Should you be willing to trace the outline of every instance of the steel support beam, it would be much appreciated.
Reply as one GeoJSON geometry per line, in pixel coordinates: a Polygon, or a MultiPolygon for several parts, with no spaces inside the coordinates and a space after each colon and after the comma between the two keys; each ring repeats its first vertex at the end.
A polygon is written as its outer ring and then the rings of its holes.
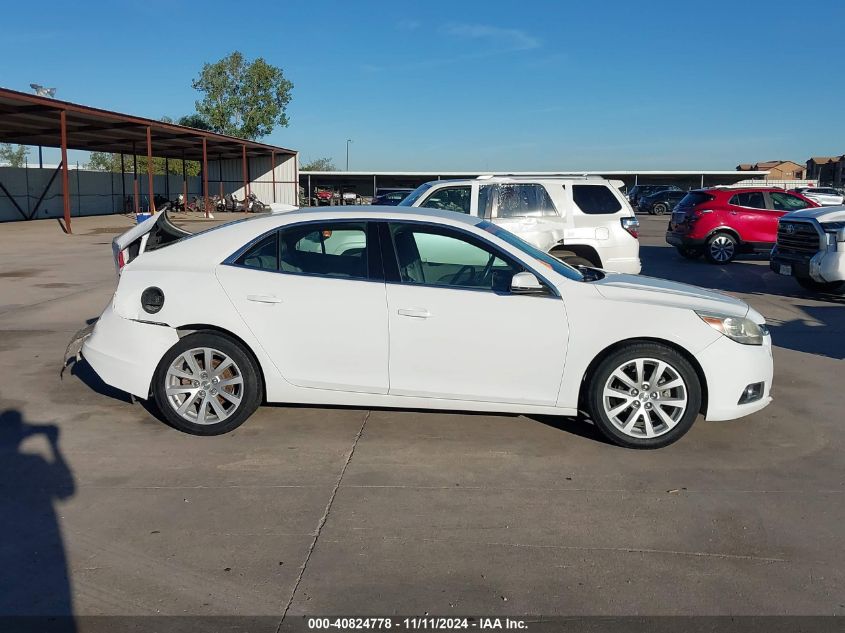
{"type": "Polygon", "coordinates": [[[120,154],[121,172],[121,190],[122,194],[121,205],[121,212],[127,212],[126,203],[125,173],[125,157],[123,153],[120,154]]]}
{"type": "Polygon", "coordinates": [[[242,164],[243,184],[245,201],[248,196],[248,187],[247,183],[248,175],[247,166],[246,145],[242,145],[242,164]]]}
{"type": "Polygon", "coordinates": [[[187,212],[188,206],[188,193],[187,184],[186,163],[183,151],[182,164],[183,188],[183,211],[187,212]]]}
{"type": "Polygon", "coordinates": [[[146,132],[147,161],[148,189],[148,194],[149,206],[148,210],[155,215],[154,190],[153,163],[152,158],[151,127],[147,125],[146,132]]]}
{"type": "Polygon", "coordinates": [[[68,234],[72,233],[71,227],[70,206],[69,179],[67,157],[67,128],[66,111],[61,109],[60,114],[61,157],[62,163],[62,187],[63,205],[65,228],[68,234]]]}
{"type": "Polygon", "coordinates": [[[134,210],[136,214],[140,212],[140,203],[139,196],[140,196],[138,179],[137,168],[137,153],[134,141],[132,145],[133,149],[133,186],[134,206],[134,210]]]}
{"type": "Polygon", "coordinates": [[[203,156],[202,160],[203,164],[203,190],[204,204],[206,219],[209,215],[208,179],[208,167],[207,144],[207,139],[202,136],[202,144],[203,156]]]}
{"type": "Polygon", "coordinates": [[[276,181],[275,177],[276,173],[275,171],[276,167],[275,158],[275,151],[271,151],[271,163],[272,185],[272,200],[275,204],[276,200],[276,181]]]}

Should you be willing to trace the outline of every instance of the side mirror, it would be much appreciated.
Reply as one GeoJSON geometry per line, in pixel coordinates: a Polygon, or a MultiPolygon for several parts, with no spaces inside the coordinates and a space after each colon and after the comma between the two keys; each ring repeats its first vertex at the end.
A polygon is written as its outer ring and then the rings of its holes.
{"type": "Polygon", "coordinates": [[[548,290],[540,282],[534,274],[529,272],[521,272],[513,275],[511,282],[510,291],[515,294],[547,294],[548,290]]]}

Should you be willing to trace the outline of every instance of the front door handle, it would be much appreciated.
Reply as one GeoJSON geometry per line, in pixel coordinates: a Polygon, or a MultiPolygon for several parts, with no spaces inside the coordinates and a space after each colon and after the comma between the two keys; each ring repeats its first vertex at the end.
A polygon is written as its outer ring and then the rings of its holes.
{"type": "Polygon", "coordinates": [[[281,303],[282,299],[273,295],[247,295],[247,300],[260,303],[272,304],[281,303]]]}
{"type": "Polygon", "coordinates": [[[415,318],[428,318],[432,315],[430,313],[427,309],[421,308],[401,308],[396,312],[400,315],[415,318]]]}
{"type": "Polygon", "coordinates": [[[736,215],[739,213],[736,211],[730,211],[729,214],[732,215],[736,215]]]}

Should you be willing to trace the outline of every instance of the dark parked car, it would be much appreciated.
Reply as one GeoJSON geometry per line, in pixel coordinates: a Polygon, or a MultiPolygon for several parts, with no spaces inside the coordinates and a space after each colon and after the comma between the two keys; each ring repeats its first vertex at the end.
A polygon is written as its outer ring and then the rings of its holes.
{"type": "Polygon", "coordinates": [[[680,191],[680,188],[674,185],[634,185],[628,193],[629,202],[636,208],[639,202],[640,198],[656,193],[660,191],[673,190],[680,191]]]}
{"type": "Polygon", "coordinates": [[[647,212],[653,215],[661,215],[671,212],[677,203],[686,196],[686,192],[678,190],[663,190],[646,196],[640,197],[637,208],[641,212],[647,212]]]}
{"type": "Polygon", "coordinates": [[[413,189],[407,188],[379,188],[372,200],[372,205],[377,205],[396,206],[409,194],[413,191],[413,189]]]}

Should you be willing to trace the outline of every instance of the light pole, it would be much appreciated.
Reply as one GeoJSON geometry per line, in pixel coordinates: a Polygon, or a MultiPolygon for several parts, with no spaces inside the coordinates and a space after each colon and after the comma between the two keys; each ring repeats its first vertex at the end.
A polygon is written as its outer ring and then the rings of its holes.
{"type": "Polygon", "coordinates": [[[353,142],[352,139],[347,139],[346,142],[346,171],[349,171],[349,144],[353,142]]]}

